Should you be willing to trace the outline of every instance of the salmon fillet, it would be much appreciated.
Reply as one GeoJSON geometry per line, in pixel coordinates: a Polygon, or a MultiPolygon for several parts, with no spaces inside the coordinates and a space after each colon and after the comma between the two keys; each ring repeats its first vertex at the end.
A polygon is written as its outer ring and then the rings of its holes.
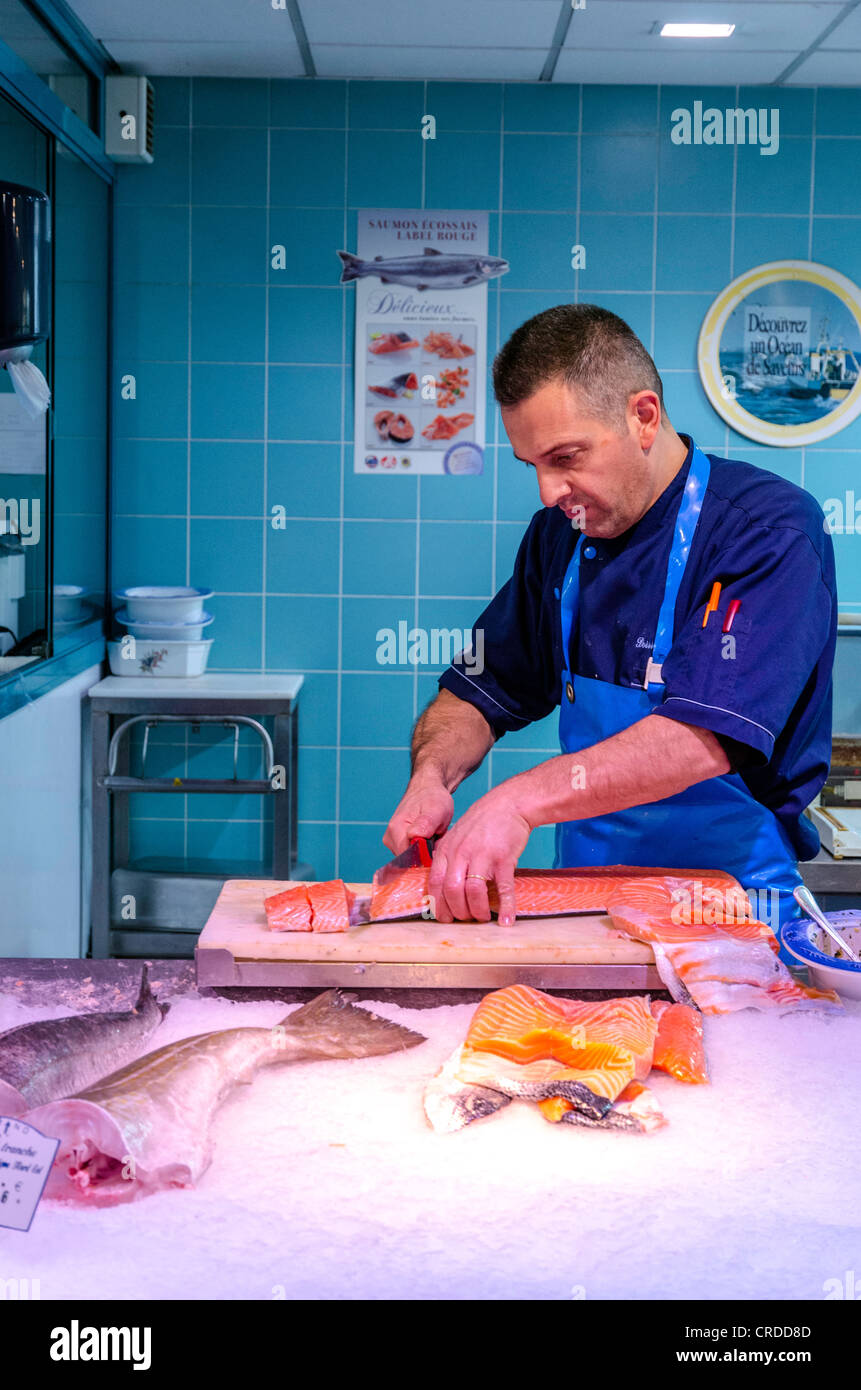
{"type": "Polygon", "coordinates": [[[581,1083],[594,1095],[613,1102],[631,1080],[644,1080],[651,1068],[657,1025],[644,998],[637,997],[590,1003],[555,998],[528,986],[514,985],[490,994],[480,1003],[471,1022],[463,1048],[458,1080],[493,1086],[495,1080],[516,1080],[523,1086],[537,1085],[543,1088],[558,1080],[581,1083]]]}
{"type": "Polygon", "coordinates": [[[665,1001],[655,1000],[651,1002],[651,1011],[658,1024],[658,1029],[654,1047],[653,1068],[669,1073],[681,1081],[691,1083],[707,1083],[708,1079],[703,1036],[702,1016],[698,1011],[682,1003],[669,1004],[665,1001]]]}
{"type": "MultiPolygon", "coordinates": [[[[692,1004],[705,1013],[727,1013],[742,1008],[841,1008],[837,994],[797,983],[779,956],[778,942],[770,926],[755,917],[747,894],[734,877],[722,871],[647,868],[621,865],[587,868],[515,871],[515,915],[519,918],[585,912],[607,913],[615,929],[652,946],[660,976],[677,1002],[692,1004]]],[[[375,877],[370,908],[371,921],[432,913],[428,869],[417,866],[380,885],[375,877]]],[[[498,911],[498,894],[492,882],[487,889],[490,912],[498,911]]]]}
{"type": "Polygon", "coordinates": [[[345,932],[350,927],[350,909],[355,896],[341,879],[318,883],[300,884],[264,899],[264,907],[269,930],[286,931],[345,932]]]}

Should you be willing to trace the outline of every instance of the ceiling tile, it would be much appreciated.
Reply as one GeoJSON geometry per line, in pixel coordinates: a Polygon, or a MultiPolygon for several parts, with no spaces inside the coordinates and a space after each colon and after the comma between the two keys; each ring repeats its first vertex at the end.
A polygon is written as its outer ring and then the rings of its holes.
{"type": "Polygon", "coordinates": [[[566,50],[561,53],[553,80],[564,82],[602,83],[669,84],[720,83],[754,85],[771,82],[791,61],[792,53],[741,53],[718,55],[713,53],[689,52],[684,54],[622,51],[613,51],[573,53],[566,50]]]}
{"type": "Polygon", "coordinates": [[[127,72],[151,76],[275,77],[287,78],[304,76],[304,68],[297,46],[286,42],[261,50],[260,46],[220,42],[157,43],[151,40],[137,41],[120,41],[111,45],[111,53],[127,72]]]}
{"type": "Polygon", "coordinates": [[[512,49],[415,48],[397,47],[382,49],[376,46],[358,45],[348,46],[317,44],[311,48],[318,75],[322,77],[461,79],[482,80],[537,80],[546,54],[512,49]]]}
{"type": "Polygon", "coordinates": [[[449,43],[455,48],[468,49],[492,44],[504,47],[535,47],[545,50],[551,42],[561,7],[561,0],[434,0],[428,4],[421,0],[336,0],[300,0],[301,11],[310,43],[359,44],[400,45],[421,51],[430,43],[449,43]]]}

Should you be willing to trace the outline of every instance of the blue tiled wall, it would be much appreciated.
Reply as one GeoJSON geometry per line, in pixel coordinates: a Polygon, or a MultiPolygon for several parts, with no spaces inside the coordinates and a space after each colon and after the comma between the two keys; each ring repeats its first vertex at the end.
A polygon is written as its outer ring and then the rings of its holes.
{"type": "MultiPolygon", "coordinates": [[[[485,207],[490,213],[490,250],[511,260],[510,274],[489,288],[489,354],[526,316],[574,297],[606,305],[627,319],[652,351],[664,379],[671,419],[707,449],[757,462],[809,488],[821,501],[859,485],[861,420],[813,450],[782,451],[755,446],[727,428],[707,403],[696,373],[695,348],[701,317],[717,290],[747,266],[788,256],[819,259],[861,281],[861,99],[848,89],[746,89],[161,79],[156,82],[156,162],[119,171],[116,214],[116,376],[135,374],[136,400],[115,400],[114,583],[193,582],[215,586],[212,670],[303,671],[300,850],[320,876],[366,877],[385,854],[379,838],[406,782],[412,721],[436,689],[432,673],[377,666],[375,631],[398,624],[465,627],[508,575],[519,536],[539,502],[533,475],[514,460],[494,408],[489,411],[487,471],[481,478],[356,478],[351,471],[353,292],[339,288],[336,250],[356,245],[356,208],[367,206],[485,207]],[[745,147],[675,147],[668,139],[670,110],[697,99],[708,105],[780,106],[782,143],[773,157],[745,147]],[[437,116],[437,141],[422,142],[417,130],[425,111],[437,116]],[[270,270],[269,247],[287,246],[287,272],[270,270]],[[573,242],[586,245],[587,269],[569,269],[573,242]],[[287,528],[273,532],[266,519],[278,504],[286,508],[287,528]]],[[[132,847],[141,854],[241,860],[267,843],[256,804],[242,803],[226,824],[208,819],[203,799],[177,798],[162,819],[151,805],[135,807],[132,847]]],[[[489,785],[557,750],[552,722],[505,739],[455,798],[461,808],[489,785]]],[[[861,612],[861,545],[836,537],[842,606],[861,612]]],[[[522,862],[549,863],[550,832],[541,830],[522,862]]],[[[170,767],[183,768],[190,753],[184,743],[162,752],[170,767]]],[[[196,756],[214,763],[206,742],[196,756]]]]}

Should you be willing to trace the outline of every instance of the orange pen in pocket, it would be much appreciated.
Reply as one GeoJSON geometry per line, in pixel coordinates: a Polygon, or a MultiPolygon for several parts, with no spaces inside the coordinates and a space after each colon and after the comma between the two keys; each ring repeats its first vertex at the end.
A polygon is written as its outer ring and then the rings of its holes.
{"type": "Polygon", "coordinates": [[[715,581],[712,587],[711,595],[705,610],[702,627],[705,628],[711,613],[717,609],[721,591],[721,581],[715,581]]]}

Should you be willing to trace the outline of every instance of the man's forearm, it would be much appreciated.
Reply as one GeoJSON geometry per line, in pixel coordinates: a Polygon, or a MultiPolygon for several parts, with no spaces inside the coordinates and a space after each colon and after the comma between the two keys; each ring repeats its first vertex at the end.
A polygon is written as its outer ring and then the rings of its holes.
{"type": "Polygon", "coordinates": [[[480,764],[495,741],[490,725],[475,707],[443,689],[419,718],[414,731],[412,743],[412,777],[428,776],[438,778],[450,793],[480,764]]]}
{"type": "Polygon", "coordinates": [[[698,782],[730,771],[729,759],[716,736],[708,730],[651,715],[613,736],[579,752],[554,758],[508,780],[514,806],[532,826],[595,817],[637,805],[661,801],[698,782]]]}

